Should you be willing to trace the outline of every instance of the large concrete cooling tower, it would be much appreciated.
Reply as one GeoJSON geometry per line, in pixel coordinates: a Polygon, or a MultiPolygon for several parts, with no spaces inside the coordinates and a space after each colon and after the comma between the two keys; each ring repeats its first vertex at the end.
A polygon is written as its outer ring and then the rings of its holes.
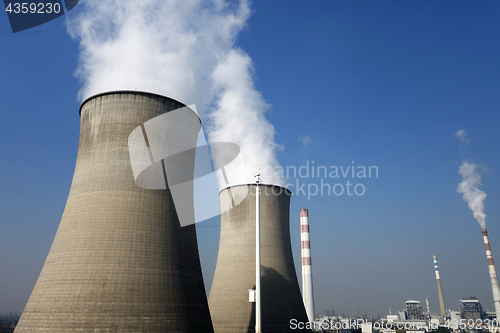
{"type": "MultiPolygon", "coordinates": [[[[181,228],[169,188],[158,190],[140,188],[135,182],[129,154],[128,140],[130,132],[147,121],[185,105],[164,96],[141,92],[119,91],[100,94],[85,100],[80,108],[81,128],[78,154],[73,181],[65,210],[53,243],[40,275],[23,313],[15,332],[71,333],[120,332],[213,332],[201,271],[194,224],[181,228]]],[[[192,129],[200,126],[199,117],[192,111],[183,114],[184,122],[192,129]]],[[[197,132],[174,139],[196,147],[197,132]]]]}
{"type": "MultiPolygon", "coordinates": [[[[256,185],[240,185],[225,189],[220,193],[221,211],[221,231],[218,258],[209,300],[209,304],[215,333],[246,333],[255,332],[255,303],[250,303],[248,289],[255,289],[255,265],[256,185]],[[243,197],[248,193],[247,197],[234,207],[236,198],[243,197]]],[[[261,185],[260,205],[261,281],[262,321],[262,333],[295,332],[297,329],[291,329],[290,320],[307,323],[307,317],[300,291],[294,266],[290,239],[289,220],[290,191],[281,187],[269,185],[261,185]]]]}

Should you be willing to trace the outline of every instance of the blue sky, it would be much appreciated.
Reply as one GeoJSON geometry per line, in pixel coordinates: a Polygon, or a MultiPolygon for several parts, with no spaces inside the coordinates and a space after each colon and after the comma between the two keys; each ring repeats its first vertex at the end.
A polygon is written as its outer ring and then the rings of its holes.
{"type": "MultiPolygon", "coordinates": [[[[366,192],[363,196],[315,196],[309,200],[301,194],[292,196],[291,213],[292,244],[297,267],[300,254],[299,209],[310,209],[311,240],[316,311],[319,315],[330,308],[339,313],[388,313],[388,308],[401,309],[408,298],[429,299],[431,311],[438,312],[438,301],[431,255],[438,255],[447,308],[458,310],[457,299],[476,295],[487,309],[494,310],[480,228],[456,188],[461,179],[457,170],[464,159],[488,166],[482,188],[487,194],[486,217],[494,258],[500,259],[500,199],[500,131],[500,62],[500,3],[496,1],[268,1],[260,0],[252,3],[253,13],[235,43],[253,59],[256,88],[272,107],[266,116],[276,129],[275,142],[285,147],[276,155],[282,165],[299,167],[307,162],[328,166],[378,166],[379,178],[350,180],[365,184],[366,192]],[[454,132],[465,128],[472,142],[462,151],[454,132]],[[310,137],[309,145],[304,145],[302,138],[310,137]]],[[[77,95],[82,85],[74,75],[78,62],[78,43],[67,34],[63,17],[28,31],[12,34],[5,13],[0,18],[0,182],[0,312],[22,311],[46,257],[59,223],[71,183],[78,145],[79,124],[77,95]]],[[[199,239],[206,283],[210,286],[216,258],[219,237],[216,218],[198,225],[199,239]]],[[[346,181],[327,179],[332,184],[346,181]]]]}

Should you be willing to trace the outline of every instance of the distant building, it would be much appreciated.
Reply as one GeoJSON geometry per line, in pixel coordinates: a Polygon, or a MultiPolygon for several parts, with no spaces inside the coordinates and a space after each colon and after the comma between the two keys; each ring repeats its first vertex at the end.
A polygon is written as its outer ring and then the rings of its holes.
{"type": "Polygon", "coordinates": [[[398,320],[399,319],[398,315],[388,315],[387,318],[387,322],[391,323],[398,320]]]}
{"type": "Polygon", "coordinates": [[[487,311],[482,314],[485,316],[483,319],[489,319],[490,321],[494,321],[492,320],[496,319],[496,312],[494,311],[487,311]]]}
{"type": "Polygon", "coordinates": [[[405,312],[406,314],[406,319],[409,320],[419,320],[423,319],[423,314],[421,302],[416,300],[409,300],[405,302],[406,306],[405,312]]]}
{"type": "Polygon", "coordinates": [[[430,319],[429,320],[430,327],[435,328],[437,328],[439,326],[441,319],[439,316],[431,315],[430,319]]]}
{"type": "Polygon", "coordinates": [[[340,333],[358,333],[361,331],[357,329],[342,329],[341,328],[340,333]]]}
{"type": "Polygon", "coordinates": [[[455,311],[451,310],[449,311],[448,311],[445,317],[445,320],[448,325],[454,330],[458,330],[461,319],[460,313],[459,311],[455,311]]]}
{"type": "Polygon", "coordinates": [[[483,313],[481,303],[474,297],[470,297],[466,299],[461,299],[459,302],[460,313],[461,319],[469,320],[472,319],[472,320],[483,319],[483,313]]]}
{"type": "Polygon", "coordinates": [[[402,311],[398,311],[399,320],[406,320],[406,314],[404,310],[402,311]]]}
{"type": "Polygon", "coordinates": [[[373,327],[371,322],[363,324],[360,325],[361,331],[363,333],[373,333],[373,327]]]}

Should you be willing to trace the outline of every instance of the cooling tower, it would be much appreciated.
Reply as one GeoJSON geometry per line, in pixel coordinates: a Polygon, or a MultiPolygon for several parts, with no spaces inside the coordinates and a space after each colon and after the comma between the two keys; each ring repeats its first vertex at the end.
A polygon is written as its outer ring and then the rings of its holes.
{"type": "MultiPolygon", "coordinates": [[[[220,191],[221,212],[221,230],[218,257],[209,299],[210,312],[216,333],[255,333],[255,303],[249,303],[248,289],[255,289],[255,261],[256,184],[234,186],[220,191]],[[237,206],[234,198],[244,197],[248,191],[247,195],[237,206]]],[[[260,203],[261,284],[262,318],[262,333],[295,332],[290,326],[290,321],[294,319],[298,322],[307,323],[307,317],[301,296],[293,261],[289,225],[289,209],[291,192],[283,187],[269,185],[260,185],[261,190],[260,203]]]]}
{"type": "Polygon", "coordinates": [[[436,255],[433,255],[433,259],[437,284],[438,294],[439,298],[440,310],[441,320],[444,320],[444,317],[446,313],[444,298],[441,284],[439,270],[438,266],[437,257],[436,255]]]}
{"type": "Polygon", "coordinates": [[[495,308],[496,316],[497,320],[500,320],[500,288],[497,275],[495,266],[490,246],[488,235],[486,229],[482,229],[484,244],[485,242],[486,253],[488,262],[490,278],[492,288],[494,304],[495,308]]]}
{"type": "Polygon", "coordinates": [[[303,299],[306,311],[308,318],[311,322],[315,320],[312,275],[312,270],[310,242],[309,224],[308,215],[308,209],[301,209],[300,212],[301,238],[301,246],[302,268],[302,287],[303,299]]]}
{"type": "MultiPolygon", "coordinates": [[[[15,332],[71,333],[120,332],[213,332],[201,271],[194,224],[181,228],[169,188],[161,190],[144,189],[136,185],[129,156],[128,137],[132,131],[153,118],[184,106],[179,102],[163,96],[135,91],[118,91],[96,95],[83,102],[80,109],[81,127],[78,154],[72,185],[62,218],[50,251],[15,332]]],[[[190,131],[174,140],[195,147],[200,123],[196,114],[192,111],[183,114],[182,119],[190,131]]]]}

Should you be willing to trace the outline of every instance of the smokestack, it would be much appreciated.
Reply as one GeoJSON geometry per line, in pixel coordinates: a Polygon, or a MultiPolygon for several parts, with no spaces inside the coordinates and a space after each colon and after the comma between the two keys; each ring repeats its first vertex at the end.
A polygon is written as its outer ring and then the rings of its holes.
{"type": "MultiPolygon", "coordinates": [[[[73,180],[65,209],[51,249],[15,332],[87,333],[100,332],[213,332],[203,281],[194,224],[181,228],[169,187],[157,190],[141,188],[135,183],[129,151],[129,134],[149,120],[185,106],[178,101],[159,95],[134,91],[116,91],[96,95],[83,102],[80,109],[81,125],[78,153],[73,180]]],[[[189,109],[181,114],[182,126],[200,130],[199,117],[189,109]]],[[[173,138],[188,146],[196,146],[197,130],[171,134],[173,138]]],[[[150,136],[146,147],[150,148],[154,138],[150,136]]]]}
{"type": "MultiPolygon", "coordinates": [[[[255,303],[249,302],[247,290],[255,289],[256,202],[256,184],[231,186],[220,192],[221,216],[221,230],[218,257],[209,299],[210,312],[216,333],[242,333],[255,332],[255,303]]],[[[262,332],[269,333],[282,333],[294,331],[291,327],[291,320],[304,323],[308,320],[302,299],[293,260],[290,237],[289,212],[291,192],[283,187],[261,184],[260,205],[261,290],[262,332]]]]}
{"type": "Polygon", "coordinates": [[[482,229],[484,244],[485,242],[485,246],[489,269],[490,279],[492,287],[493,297],[495,308],[496,316],[497,320],[500,320],[500,288],[497,275],[496,270],[493,259],[487,231],[486,229],[482,229]]]}
{"type": "Polygon", "coordinates": [[[312,322],[315,320],[312,275],[311,257],[310,242],[309,225],[308,218],[308,209],[301,209],[300,212],[301,238],[301,246],[302,268],[302,285],[303,299],[307,315],[310,322],[312,322]]]}
{"type": "Polygon", "coordinates": [[[435,272],[437,283],[438,292],[440,308],[441,319],[444,320],[444,317],[446,313],[446,311],[443,293],[440,278],[439,270],[438,266],[437,257],[436,255],[433,255],[433,257],[435,272]]]}

